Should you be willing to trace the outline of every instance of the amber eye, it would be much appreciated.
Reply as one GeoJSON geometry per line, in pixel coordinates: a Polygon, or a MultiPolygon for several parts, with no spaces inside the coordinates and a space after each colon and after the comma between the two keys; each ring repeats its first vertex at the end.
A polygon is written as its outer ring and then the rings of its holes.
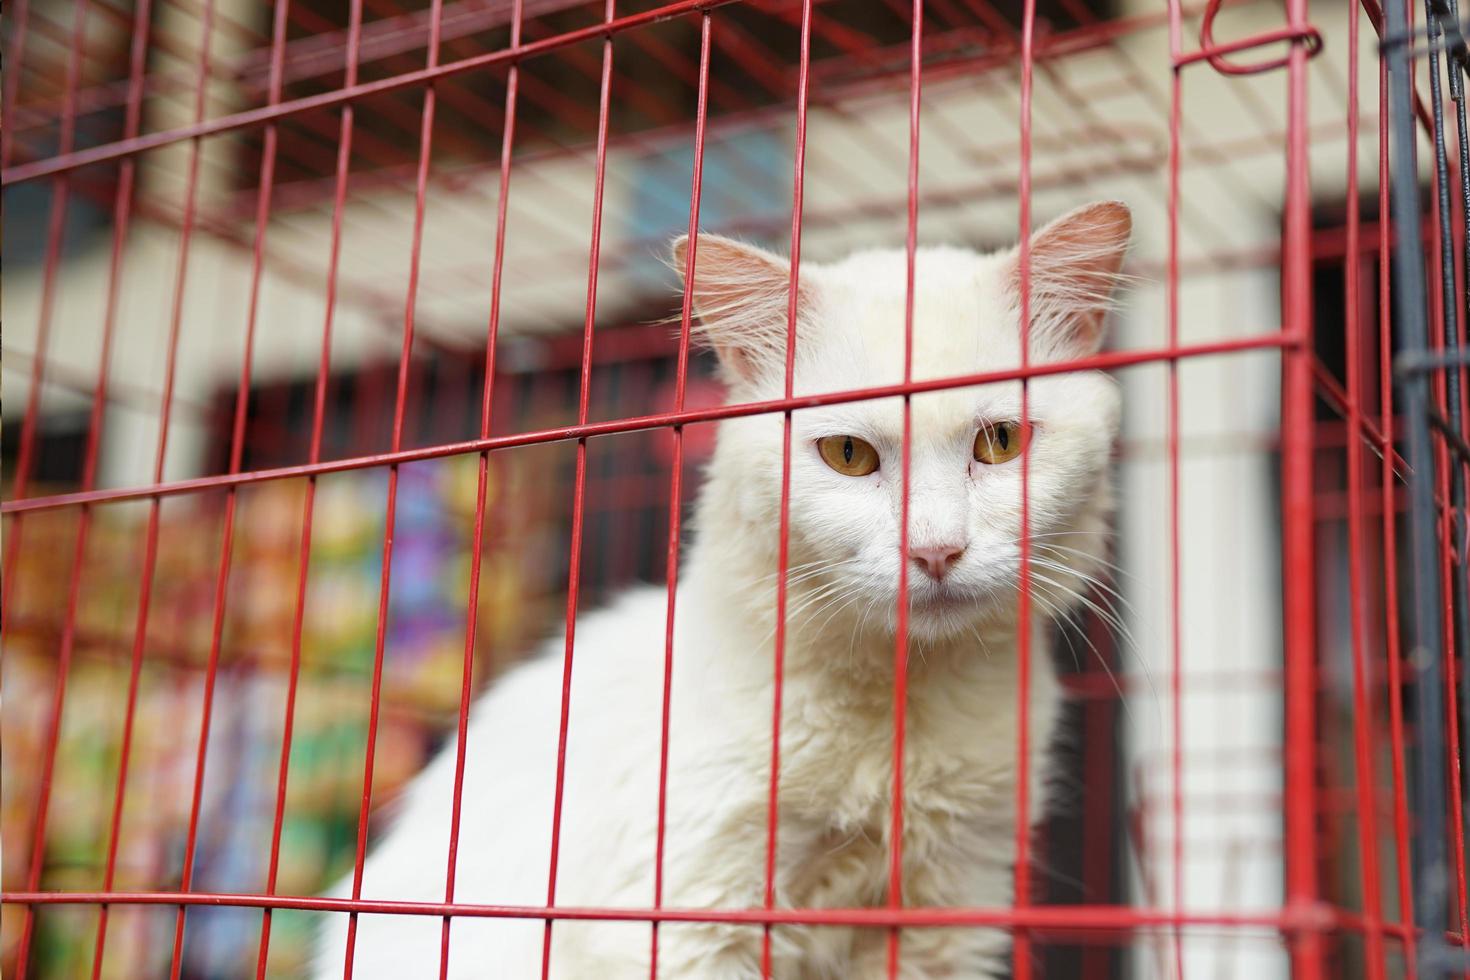
{"type": "Polygon", "coordinates": [[[1016,420],[982,424],[978,432],[974,444],[974,458],[979,462],[987,464],[997,464],[1007,462],[1019,456],[1029,441],[1031,427],[1016,420]]]}
{"type": "Polygon", "coordinates": [[[875,449],[864,440],[849,435],[836,435],[818,439],[817,446],[821,457],[834,470],[846,476],[864,476],[875,472],[879,466],[879,458],[875,449]]]}

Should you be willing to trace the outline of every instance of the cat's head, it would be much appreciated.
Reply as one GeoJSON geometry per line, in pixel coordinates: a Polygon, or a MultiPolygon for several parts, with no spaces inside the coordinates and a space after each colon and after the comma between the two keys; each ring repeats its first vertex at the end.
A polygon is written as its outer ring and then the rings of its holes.
{"type": "MultiPolygon", "coordinates": [[[[1026,460],[1038,615],[1097,569],[1109,496],[1106,471],[1119,420],[1119,397],[1112,379],[1094,370],[1033,377],[1022,409],[1022,383],[1014,380],[914,394],[911,399],[908,582],[913,636],[937,641],[1014,610],[1019,582],[1022,468],[1026,460]]],[[[790,607],[794,617],[889,629],[895,627],[903,488],[904,400],[893,396],[799,409],[792,414],[790,480],[790,607]]],[[[802,263],[796,300],[797,337],[792,388],[797,396],[895,384],[904,377],[907,264],[904,249],[857,253],[834,264],[802,263]]],[[[1021,266],[1019,248],[987,255],[959,248],[920,248],[915,257],[911,377],[917,381],[1014,369],[1020,365],[1021,266]]],[[[742,242],[701,234],[696,247],[693,300],[703,335],[716,351],[732,404],[783,397],[791,272],[787,260],[742,242]]],[[[1084,358],[1100,350],[1105,315],[1127,247],[1132,220],[1125,205],[1105,201],[1076,210],[1037,231],[1029,241],[1030,361],[1035,364],[1084,358]]],[[[700,510],[701,549],[729,560],[732,592],[744,588],[759,602],[769,602],[778,536],[784,418],[779,411],[724,421],[700,510]]],[[[684,273],[688,246],[683,237],[674,244],[674,265],[684,273]]]]}

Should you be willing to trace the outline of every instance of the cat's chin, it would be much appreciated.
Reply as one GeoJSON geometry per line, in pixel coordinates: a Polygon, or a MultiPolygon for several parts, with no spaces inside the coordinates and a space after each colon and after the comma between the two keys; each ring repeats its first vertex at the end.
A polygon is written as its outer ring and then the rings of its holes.
{"type": "MultiPolygon", "coordinates": [[[[908,630],[911,637],[920,642],[935,643],[972,635],[976,628],[995,618],[994,599],[985,593],[967,589],[931,585],[912,590],[909,601],[908,630]]],[[[888,627],[896,631],[896,611],[890,603],[888,627]]]]}

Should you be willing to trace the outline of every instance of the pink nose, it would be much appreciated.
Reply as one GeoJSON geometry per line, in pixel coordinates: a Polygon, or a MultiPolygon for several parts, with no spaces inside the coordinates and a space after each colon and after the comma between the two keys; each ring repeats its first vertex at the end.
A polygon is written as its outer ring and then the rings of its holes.
{"type": "Polygon", "coordinates": [[[917,567],[936,580],[942,579],[956,564],[964,552],[964,547],[957,545],[937,545],[939,546],[915,547],[910,549],[910,557],[917,567]]]}

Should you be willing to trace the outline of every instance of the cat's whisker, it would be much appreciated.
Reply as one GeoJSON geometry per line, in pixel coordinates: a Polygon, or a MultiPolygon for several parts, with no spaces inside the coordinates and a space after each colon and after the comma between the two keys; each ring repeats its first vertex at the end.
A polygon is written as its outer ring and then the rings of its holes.
{"type": "Polygon", "coordinates": [[[819,625],[812,628],[811,632],[815,635],[820,636],[822,631],[836,616],[855,602],[859,600],[861,594],[860,590],[856,588],[842,596],[831,600],[833,607],[819,625]]]}
{"type": "MultiPolygon", "coordinates": [[[[1157,686],[1148,665],[1138,653],[1137,643],[1131,628],[1122,625],[1124,610],[1134,621],[1138,619],[1137,611],[1129,600],[1116,588],[1094,577],[1067,566],[1061,566],[1088,585],[1097,590],[1097,599],[1106,605],[1112,617],[1107,620],[1111,629],[1127,642],[1124,652],[1132,654],[1138,669],[1148,684],[1155,700],[1159,697],[1157,686]]],[[[1138,578],[1123,571],[1123,574],[1136,582],[1138,578]]],[[[1101,611],[1094,604],[1093,609],[1101,615],[1101,611]]],[[[1053,545],[1045,545],[1052,548],[1060,547],[1053,545]]]]}
{"type": "MultiPolygon", "coordinates": [[[[1061,590],[1073,599],[1086,605],[1112,628],[1121,642],[1118,647],[1120,653],[1132,654],[1150,691],[1150,700],[1157,708],[1160,703],[1159,693],[1151,673],[1138,654],[1133,640],[1128,630],[1117,622],[1116,616],[1106,613],[1086,596],[1053,581],[1038,571],[1034,576],[1045,585],[1061,590]]],[[[1098,661],[1108,675],[1112,685],[1130,718],[1124,692],[1115,675],[1091,639],[1084,632],[1083,639],[1090,646],[1098,661]]],[[[1161,710],[1156,713],[1155,722],[1162,724],[1161,710]]]]}
{"type": "Polygon", "coordinates": [[[1055,560],[1062,560],[1067,555],[1077,556],[1077,561],[1068,567],[1080,575],[1095,576],[1095,572],[1086,566],[1095,565],[1105,570],[1118,568],[1108,560],[1089,551],[1047,541],[1037,541],[1033,543],[1031,557],[1035,558],[1049,555],[1055,560]]]}
{"type": "MultiPolygon", "coordinates": [[[[844,582],[832,582],[819,587],[813,592],[800,596],[795,604],[789,605],[786,610],[786,623],[800,629],[801,623],[792,621],[797,620],[808,610],[818,603],[826,601],[835,601],[834,596],[843,591],[844,582]]],[[[760,646],[775,638],[775,625],[761,639],[760,646]]],[[[860,586],[848,586],[856,590],[860,586]]]]}
{"type": "MultiPolygon", "coordinates": [[[[1107,592],[1126,604],[1127,600],[1117,587],[1092,573],[1063,562],[1060,555],[1048,558],[1043,555],[1032,554],[1032,560],[1054,561],[1055,567],[1061,567],[1085,582],[1101,591],[1107,592]]],[[[1079,551],[1074,548],[1064,548],[1059,545],[1039,545],[1039,547],[1057,551],[1069,551],[1079,555],[1086,555],[1086,551],[1079,551]]],[[[1129,574],[1123,572],[1130,579],[1134,578],[1129,574]]]]}
{"type": "MultiPolygon", "coordinates": [[[[857,556],[832,560],[824,559],[801,563],[789,566],[786,571],[788,586],[842,566],[860,563],[861,559],[857,556]]],[[[766,584],[774,582],[782,573],[779,569],[744,584],[744,588],[754,589],[766,584]]]]}
{"type": "MultiPolygon", "coordinates": [[[[1080,635],[1091,650],[1099,665],[1107,675],[1111,684],[1118,696],[1119,702],[1126,716],[1131,720],[1132,714],[1127,696],[1116,676],[1091,638],[1084,633],[1080,635]]],[[[1035,597],[1041,605],[1054,611],[1057,621],[1066,618],[1052,600],[1041,593],[1036,593],[1035,597]]],[[[1068,632],[1064,627],[1058,630],[1066,641],[1076,660],[1076,652],[1068,632]]],[[[1060,588],[1044,578],[1042,583],[1060,588]]]]}
{"type": "MultiPolygon", "coordinates": [[[[1090,650],[1097,663],[1102,669],[1108,678],[1111,686],[1117,695],[1119,703],[1125,717],[1131,722],[1134,718],[1131,708],[1131,703],[1115,672],[1110,667],[1106,659],[1091,638],[1084,632],[1080,632],[1079,636],[1090,650]]],[[[1064,629],[1059,631],[1076,659],[1077,654],[1069,631],[1064,629]]]]}
{"type": "MultiPolygon", "coordinates": [[[[1040,569],[1033,568],[1033,576],[1044,582],[1051,587],[1060,590],[1067,599],[1083,605],[1104,621],[1109,628],[1130,644],[1134,642],[1130,631],[1119,613],[1105,597],[1106,606],[1094,599],[1085,592],[1078,590],[1044,575],[1040,569]]],[[[1041,563],[1041,568],[1059,571],[1065,574],[1071,572],[1067,567],[1054,564],[1041,563]]]]}
{"type": "Polygon", "coordinates": [[[1058,633],[1066,644],[1069,652],[1072,656],[1077,673],[1082,673],[1082,665],[1080,657],[1076,650],[1069,631],[1064,628],[1059,628],[1058,633]]]}
{"type": "MultiPolygon", "coordinates": [[[[1096,612],[1107,620],[1110,626],[1119,632],[1127,634],[1129,630],[1124,623],[1122,614],[1115,606],[1110,596],[1115,598],[1129,613],[1133,611],[1127,599],[1114,588],[1091,576],[1058,562],[1035,556],[1032,561],[1035,565],[1077,578],[1084,584],[1103,594],[1099,597],[1108,604],[1106,615],[1100,606],[1083,592],[1073,589],[1068,590],[1069,594],[1088,605],[1096,612]]],[[[1064,587],[1061,583],[1053,581],[1051,584],[1056,587],[1064,587]]]]}

